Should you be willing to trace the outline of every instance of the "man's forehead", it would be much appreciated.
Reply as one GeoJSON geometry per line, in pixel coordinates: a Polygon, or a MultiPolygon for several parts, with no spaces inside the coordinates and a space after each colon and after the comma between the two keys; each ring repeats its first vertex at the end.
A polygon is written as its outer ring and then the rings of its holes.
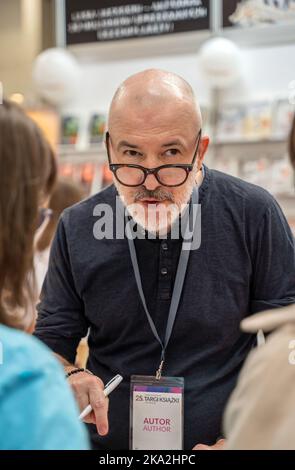
{"type": "Polygon", "coordinates": [[[200,124],[196,115],[190,109],[177,107],[173,107],[162,109],[161,108],[147,111],[137,110],[127,110],[124,112],[112,115],[112,118],[109,123],[109,130],[112,134],[116,133],[139,133],[143,134],[166,133],[171,133],[171,132],[182,135],[186,135],[191,132],[195,132],[200,124]]]}
{"type": "Polygon", "coordinates": [[[131,143],[132,140],[134,143],[152,139],[161,143],[176,142],[178,141],[183,144],[198,132],[198,128],[193,126],[187,126],[167,123],[161,122],[157,125],[150,125],[146,123],[142,125],[135,123],[126,122],[125,124],[121,123],[111,128],[110,132],[112,139],[117,141],[126,140],[131,143]]]}
{"type": "Polygon", "coordinates": [[[136,149],[140,149],[146,145],[150,146],[152,142],[158,146],[162,147],[163,149],[174,146],[181,147],[185,149],[188,143],[188,139],[180,135],[175,134],[171,135],[163,134],[157,136],[157,139],[152,138],[152,136],[148,135],[143,135],[125,134],[123,137],[119,135],[114,138],[114,143],[118,151],[119,151],[125,147],[136,149]]]}

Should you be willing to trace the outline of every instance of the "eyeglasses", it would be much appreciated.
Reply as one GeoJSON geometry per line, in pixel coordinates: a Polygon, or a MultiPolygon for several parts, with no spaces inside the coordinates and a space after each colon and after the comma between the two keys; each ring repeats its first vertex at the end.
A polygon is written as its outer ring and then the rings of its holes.
{"type": "Polygon", "coordinates": [[[110,169],[119,183],[125,186],[132,187],[137,187],[144,184],[148,175],[153,174],[158,182],[162,185],[168,187],[178,187],[185,183],[194,165],[198,151],[201,138],[201,128],[197,137],[197,144],[191,164],[168,164],[153,168],[147,168],[140,165],[132,164],[115,164],[111,162],[109,147],[110,136],[108,132],[106,134],[106,145],[109,164],[110,169]]]}

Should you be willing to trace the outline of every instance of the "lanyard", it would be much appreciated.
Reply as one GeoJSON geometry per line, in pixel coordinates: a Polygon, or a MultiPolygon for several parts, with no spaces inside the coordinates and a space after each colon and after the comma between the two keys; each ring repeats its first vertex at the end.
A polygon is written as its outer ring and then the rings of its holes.
{"type": "MultiPolygon", "coordinates": [[[[134,241],[131,235],[128,223],[126,225],[128,233],[128,244],[135,277],[139,294],[149,323],[151,329],[156,339],[161,346],[162,350],[160,364],[155,377],[160,380],[165,359],[165,352],[170,339],[176,316],[185,276],[193,237],[196,225],[197,213],[189,209],[189,204],[182,215],[185,225],[185,235],[178,264],[174,286],[169,312],[166,328],[164,342],[161,340],[153,320],[148,310],[143,290],[142,285],[137,258],[134,241]],[[187,239],[190,224],[192,227],[192,234],[189,239],[187,239]],[[194,215],[191,225],[190,220],[193,214],[194,215]],[[184,249],[184,244],[186,245],[186,249],[184,249]]],[[[197,208],[199,198],[198,187],[196,186],[193,191],[191,201],[192,202],[191,209],[195,206],[197,208]]]]}

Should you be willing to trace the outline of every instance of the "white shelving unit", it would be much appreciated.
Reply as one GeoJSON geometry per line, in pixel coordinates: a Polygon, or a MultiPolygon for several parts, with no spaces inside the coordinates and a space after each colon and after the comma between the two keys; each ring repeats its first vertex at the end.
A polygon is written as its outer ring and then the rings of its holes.
{"type": "Polygon", "coordinates": [[[68,164],[75,166],[75,165],[92,164],[94,165],[94,175],[93,180],[91,186],[89,190],[89,195],[95,194],[97,192],[102,189],[103,183],[103,166],[107,161],[107,157],[105,149],[103,144],[99,144],[86,147],[71,146],[65,145],[60,145],[57,150],[57,157],[60,166],[68,164]]]}
{"type": "MultiPolygon", "coordinates": [[[[218,162],[221,160],[230,162],[231,168],[228,172],[236,176],[244,178],[242,170],[245,161],[254,161],[259,158],[274,162],[281,159],[287,155],[287,138],[270,138],[268,139],[254,139],[248,140],[236,139],[223,141],[221,140],[217,140],[211,144],[210,157],[210,163],[212,167],[218,168],[218,162]]],[[[287,188],[286,192],[280,192],[273,194],[280,204],[285,214],[288,219],[295,219],[295,191],[291,188],[287,188]]]]}
{"type": "MultiPolygon", "coordinates": [[[[206,161],[211,168],[218,168],[218,161],[223,160],[227,160],[231,162],[231,166],[229,172],[235,176],[242,177],[242,168],[245,161],[255,161],[258,157],[273,161],[281,159],[287,152],[287,143],[286,139],[279,138],[259,139],[244,140],[240,139],[226,140],[217,140],[210,144],[210,150],[206,161]]],[[[107,162],[106,150],[102,144],[81,148],[64,145],[60,145],[57,153],[60,164],[77,164],[92,163],[96,165],[96,170],[91,190],[91,194],[95,193],[101,188],[103,175],[102,174],[102,165],[107,162]]],[[[294,192],[288,191],[275,194],[274,195],[280,204],[288,220],[295,219],[295,189],[294,192]]]]}
{"type": "Polygon", "coordinates": [[[95,145],[83,148],[72,147],[65,145],[61,145],[58,147],[57,154],[60,163],[70,163],[75,164],[92,163],[96,163],[101,164],[107,162],[106,152],[102,144],[100,145],[95,145]]]}

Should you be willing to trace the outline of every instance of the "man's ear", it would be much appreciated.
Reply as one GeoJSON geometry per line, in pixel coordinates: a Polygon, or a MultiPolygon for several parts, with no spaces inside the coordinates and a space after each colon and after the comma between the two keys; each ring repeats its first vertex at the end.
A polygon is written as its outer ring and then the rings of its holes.
{"type": "Polygon", "coordinates": [[[209,145],[210,140],[208,136],[202,136],[201,141],[199,147],[199,152],[198,150],[199,158],[199,162],[202,164],[207,150],[209,145]]]}

